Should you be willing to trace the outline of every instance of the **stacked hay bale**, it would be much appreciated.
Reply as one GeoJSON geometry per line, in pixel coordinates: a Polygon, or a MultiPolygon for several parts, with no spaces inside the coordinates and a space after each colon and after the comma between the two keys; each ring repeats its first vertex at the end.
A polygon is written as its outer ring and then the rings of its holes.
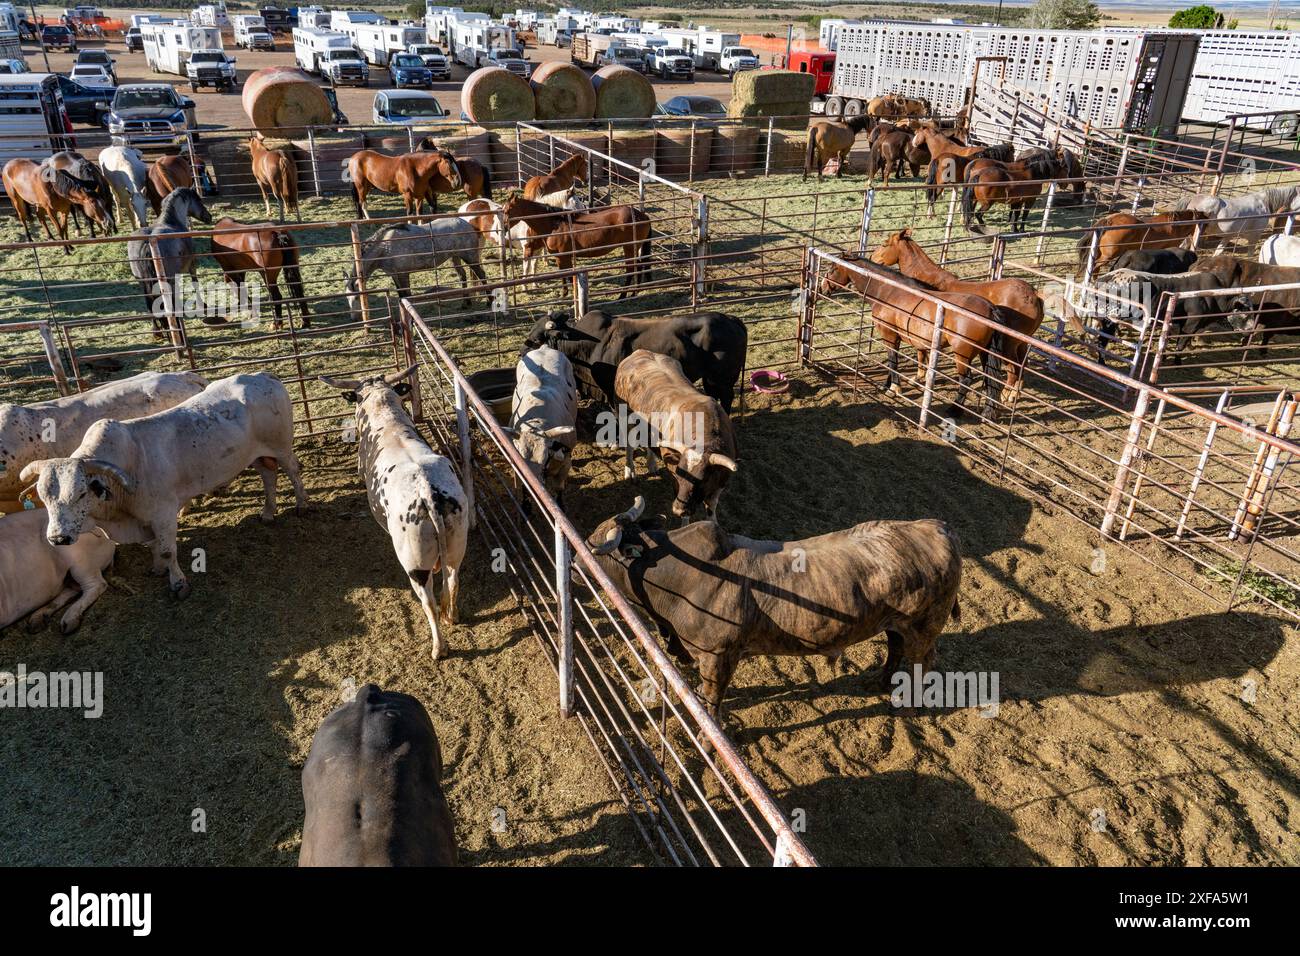
{"type": "Polygon", "coordinates": [[[656,146],[656,168],[660,175],[674,179],[681,178],[692,179],[706,172],[709,168],[715,129],[711,126],[697,124],[693,127],[667,128],[658,130],[656,146]]]}
{"type": "Polygon", "coordinates": [[[714,131],[711,156],[709,166],[712,171],[733,173],[751,170],[761,164],[763,153],[759,142],[761,130],[751,125],[737,125],[735,126],[718,126],[714,131]]]}
{"type": "Polygon", "coordinates": [[[656,158],[657,135],[654,129],[615,128],[613,136],[612,156],[638,169],[644,168],[644,160],[656,158]]]}
{"type": "Polygon", "coordinates": [[[530,83],[534,98],[536,120],[588,120],[595,115],[597,97],[592,81],[583,70],[575,65],[556,61],[542,64],[533,74],[530,83]]]}
{"type": "Polygon", "coordinates": [[[646,119],[652,115],[656,106],[654,88],[644,74],[620,65],[612,64],[599,69],[591,79],[596,95],[595,117],[601,119],[646,119]]]}
{"type": "Polygon", "coordinates": [[[305,137],[309,126],[325,126],[333,121],[333,111],[323,91],[308,74],[297,68],[269,67],[252,73],[246,80],[241,96],[242,105],[253,127],[266,134],[274,134],[291,138],[305,137]]]}
{"type": "Polygon", "coordinates": [[[473,72],[463,86],[461,99],[463,111],[476,123],[530,121],[536,118],[536,108],[533,91],[528,81],[501,67],[484,67],[473,72]]]}
{"type": "Polygon", "coordinates": [[[753,70],[736,74],[732,84],[732,95],[728,112],[731,117],[765,121],[774,117],[777,126],[802,129],[806,126],[815,80],[811,74],[782,70],[753,70]]]}

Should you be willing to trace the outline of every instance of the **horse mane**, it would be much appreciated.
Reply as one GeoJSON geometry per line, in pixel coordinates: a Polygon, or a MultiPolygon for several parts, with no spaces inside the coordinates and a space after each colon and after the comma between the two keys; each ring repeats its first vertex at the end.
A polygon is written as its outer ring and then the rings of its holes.
{"type": "Polygon", "coordinates": [[[1050,179],[1060,174],[1060,163],[1053,153],[1046,151],[1031,156],[1023,162],[1032,180],[1043,180],[1050,179]]]}
{"type": "Polygon", "coordinates": [[[870,123],[871,117],[865,113],[861,115],[847,118],[843,120],[844,125],[854,132],[855,135],[861,133],[870,123]]]}
{"type": "Polygon", "coordinates": [[[161,200],[158,221],[166,220],[169,216],[173,206],[184,198],[192,197],[196,201],[201,201],[196,190],[192,187],[180,187],[173,190],[161,200]]]}
{"type": "Polygon", "coordinates": [[[1009,162],[1016,158],[1014,151],[1014,145],[1008,142],[984,147],[970,159],[983,158],[1004,162],[1009,162]]]}

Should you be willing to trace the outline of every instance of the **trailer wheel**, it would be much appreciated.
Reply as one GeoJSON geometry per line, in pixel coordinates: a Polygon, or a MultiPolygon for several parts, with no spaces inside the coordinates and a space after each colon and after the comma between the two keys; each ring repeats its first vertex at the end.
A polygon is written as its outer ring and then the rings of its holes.
{"type": "Polygon", "coordinates": [[[1300,115],[1289,113],[1279,115],[1274,118],[1271,128],[1272,134],[1284,139],[1294,139],[1300,129],[1300,115]]]}
{"type": "Polygon", "coordinates": [[[843,114],[845,106],[844,101],[840,96],[829,96],[825,102],[824,115],[829,118],[838,118],[843,114]]]}
{"type": "Polygon", "coordinates": [[[843,108],[843,114],[845,118],[861,116],[865,109],[865,104],[859,99],[853,98],[845,101],[843,108]]]}

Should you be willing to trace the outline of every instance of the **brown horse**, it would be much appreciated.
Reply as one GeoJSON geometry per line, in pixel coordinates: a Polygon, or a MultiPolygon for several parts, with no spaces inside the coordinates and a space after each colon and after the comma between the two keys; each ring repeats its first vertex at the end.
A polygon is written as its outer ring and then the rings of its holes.
{"type": "Polygon", "coordinates": [[[275,317],[274,328],[279,329],[283,324],[282,298],[278,285],[278,277],[283,270],[292,297],[297,300],[304,328],[311,327],[310,315],[300,271],[298,247],[288,231],[277,229],[272,223],[243,224],[229,218],[221,218],[215,225],[211,238],[211,255],[221,269],[226,280],[238,288],[245,285],[247,273],[254,272],[261,275],[271,295],[275,317]]]}
{"type": "Polygon", "coordinates": [[[282,149],[271,149],[266,146],[259,132],[251,137],[248,142],[250,151],[252,171],[264,201],[267,216],[272,215],[267,193],[268,188],[279,204],[279,221],[284,222],[286,205],[293,210],[299,222],[301,218],[298,202],[298,181],[296,165],[289,153],[282,149]]]}
{"type": "Polygon", "coordinates": [[[869,116],[855,116],[842,121],[832,120],[821,120],[810,122],[803,175],[805,181],[815,164],[818,179],[822,179],[824,166],[833,156],[839,158],[839,166],[835,176],[842,176],[849,154],[855,143],[857,136],[871,121],[869,116]]]}
{"type": "MultiPolygon", "coordinates": [[[[463,182],[463,191],[470,200],[478,198],[492,199],[492,185],[490,172],[488,168],[474,159],[457,157],[456,161],[460,169],[463,182]]],[[[439,147],[433,137],[427,135],[416,146],[416,151],[429,152],[437,151],[439,147]]]]}
{"type": "Polygon", "coordinates": [[[1144,218],[1125,212],[1109,214],[1094,222],[1092,229],[1081,236],[1077,244],[1080,276],[1086,271],[1089,252],[1092,246],[1094,231],[1097,235],[1097,247],[1093,271],[1094,275],[1125,252],[1134,249],[1161,249],[1172,248],[1185,244],[1194,235],[1197,224],[1206,221],[1210,218],[1198,210],[1189,209],[1160,213],[1144,218]]]}
{"type": "Polygon", "coordinates": [[[931,157],[926,178],[926,195],[929,218],[935,217],[935,207],[944,185],[961,183],[967,165],[972,158],[983,157],[1010,160],[1014,158],[1014,147],[1009,144],[1001,144],[989,147],[963,144],[955,134],[942,132],[934,123],[923,123],[913,135],[910,145],[913,150],[925,149],[931,157]]]}
{"type": "Polygon", "coordinates": [[[644,283],[648,277],[651,246],[651,224],[645,213],[630,205],[617,205],[582,211],[559,210],[512,194],[502,208],[509,228],[522,221],[527,221],[531,235],[526,241],[526,255],[531,256],[543,248],[556,258],[560,271],[573,269],[576,258],[602,256],[621,246],[628,277],[618,297],[625,298],[633,285],[644,283]]]}
{"type": "Polygon", "coordinates": [[[885,94],[874,98],[867,103],[866,116],[882,119],[896,119],[900,118],[930,116],[932,112],[931,105],[927,99],[907,97],[900,94],[885,94]]]}
{"type": "Polygon", "coordinates": [[[576,153],[561,163],[548,174],[533,176],[524,184],[523,199],[531,200],[570,188],[575,181],[586,181],[589,174],[587,158],[585,153],[576,153]]]}
{"type": "MultiPolygon", "coordinates": [[[[871,255],[871,262],[884,266],[895,266],[905,275],[939,291],[965,293],[976,295],[1003,309],[1003,319],[1010,328],[1027,336],[1034,336],[1044,319],[1044,304],[1040,295],[1028,282],[1014,278],[984,281],[964,280],[938,266],[912,238],[911,228],[893,234],[871,255]]],[[[1005,390],[1001,398],[1003,405],[1008,403],[1008,391],[1014,398],[1021,386],[1024,360],[1028,350],[1028,343],[1008,336],[1003,353],[1008,362],[1005,371],[1005,390]]]]}
{"type": "MultiPolygon", "coordinates": [[[[1011,232],[1027,227],[1029,210],[1045,188],[1047,180],[1082,177],[1082,168],[1071,152],[1058,146],[1055,150],[1036,149],[1023,154],[1021,158],[1010,163],[986,158],[972,158],[967,166],[963,178],[962,208],[964,224],[970,233],[984,234],[986,225],[984,214],[994,202],[1008,204],[1008,225],[1011,232]],[[978,220],[980,228],[975,227],[974,220],[978,220]]],[[[1079,179],[1074,183],[1076,195],[1082,196],[1083,180],[1079,179]]]]}
{"type": "Polygon", "coordinates": [[[78,180],[62,170],[36,164],[30,160],[21,158],[8,161],[0,175],[5,191],[14,207],[16,215],[23,227],[29,242],[33,240],[28,222],[34,210],[50,240],[55,238],[48,220],[53,219],[59,238],[65,240],[64,251],[70,255],[73,249],[66,241],[68,237],[68,220],[70,211],[76,207],[93,222],[97,222],[107,230],[111,221],[110,214],[101,200],[78,180]]]}
{"type": "Polygon", "coordinates": [[[360,150],[344,161],[345,180],[351,183],[354,202],[358,217],[370,218],[366,205],[366,199],[372,189],[401,194],[406,215],[418,214],[426,201],[437,212],[436,194],[462,190],[463,180],[458,161],[447,151],[438,149],[434,151],[417,151],[394,157],[371,150],[360,150]]]}
{"type": "Polygon", "coordinates": [[[883,170],[883,185],[888,185],[891,172],[897,176],[903,176],[904,162],[910,165],[914,176],[919,175],[920,167],[919,156],[923,154],[928,164],[929,153],[923,148],[913,151],[911,147],[912,131],[906,128],[887,123],[881,123],[872,129],[869,138],[870,150],[867,169],[868,180],[873,182],[878,170],[883,170]],[[909,154],[919,160],[913,162],[909,154]]]}
{"type": "Polygon", "coordinates": [[[939,349],[952,349],[958,380],[958,392],[948,411],[948,416],[956,418],[966,411],[966,399],[971,387],[974,359],[980,357],[985,377],[984,388],[986,403],[993,404],[994,379],[999,375],[1005,340],[998,327],[1008,322],[1005,310],[976,295],[960,292],[929,292],[921,283],[893,271],[874,265],[856,253],[846,253],[843,258],[857,265],[862,272],[837,263],[822,280],[821,292],[828,296],[850,286],[871,303],[872,316],[888,354],[889,392],[899,392],[901,383],[897,367],[899,342],[903,340],[917,350],[917,383],[923,379],[933,339],[937,310],[945,303],[973,313],[974,318],[954,309],[944,309],[939,349]]]}
{"type": "MultiPolygon", "coordinates": [[[[84,190],[96,197],[109,213],[109,223],[105,230],[109,235],[116,232],[116,221],[115,216],[116,202],[114,192],[100,167],[76,151],[64,150],[55,153],[40,164],[61,170],[76,179],[84,190]]],[[[74,226],[80,235],[79,212],[78,207],[74,206],[71,211],[74,226]]],[[[92,238],[96,233],[96,221],[92,218],[90,222],[90,231],[92,238]]]]}
{"type": "Polygon", "coordinates": [[[194,170],[198,170],[200,177],[206,177],[206,168],[203,160],[195,157],[192,163],[189,156],[184,154],[161,156],[150,165],[146,181],[145,194],[155,215],[159,214],[163,199],[177,189],[190,188],[195,185],[194,170]]]}

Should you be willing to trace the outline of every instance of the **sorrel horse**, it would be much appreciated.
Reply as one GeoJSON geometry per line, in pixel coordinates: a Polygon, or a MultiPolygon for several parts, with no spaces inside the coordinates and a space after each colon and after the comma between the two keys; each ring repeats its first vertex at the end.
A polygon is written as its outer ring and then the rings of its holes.
{"type": "Polygon", "coordinates": [[[200,180],[206,181],[207,173],[204,161],[196,156],[192,160],[185,154],[161,156],[149,166],[145,193],[155,214],[159,214],[163,199],[176,190],[195,186],[195,168],[200,180]]]}
{"type": "MultiPolygon", "coordinates": [[[[469,199],[482,198],[492,200],[492,183],[489,169],[474,159],[457,157],[456,161],[460,169],[463,182],[463,190],[469,199]]],[[[437,151],[439,147],[433,137],[427,135],[416,146],[416,151],[429,152],[437,151]]]]}
{"type": "Polygon", "coordinates": [[[928,292],[919,282],[865,260],[855,252],[842,257],[859,268],[836,264],[822,280],[821,290],[826,296],[850,286],[871,303],[872,316],[888,354],[889,392],[896,392],[902,387],[897,367],[899,341],[905,341],[917,350],[917,382],[923,378],[933,339],[937,312],[944,303],[958,308],[944,309],[939,348],[953,350],[959,390],[947,413],[954,419],[966,411],[966,399],[970,390],[974,360],[979,357],[983,366],[986,406],[994,405],[993,381],[999,375],[1006,342],[998,327],[1006,323],[1006,311],[979,296],[960,292],[928,292]]]}
{"type": "Polygon", "coordinates": [[[931,157],[926,178],[926,197],[929,218],[934,218],[936,204],[944,186],[961,182],[967,165],[973,158],[982,157],[1005,160],[1014,159],[1014,147],[1010,144],[1000,144],[993,146],[965,145],[953,136],[942,132],[932,123],[923,123],[913,135],[910,146],[914,149],[926,149],[931,157]]]}
{"type": "Polygon", "coordinates": [[[283,323],[282,298],[278,285],[279,274],[283,271],[291,294],[297,301],[304,329],[311,326],[310,315],[299,266],[300,261],[298,248],[291,234],[269,223],[245,224],[229,218],[222,218],[216,222],[211,238],[211,255],[221,269],[226,280],[238,288],[246,285],[247,274],[251,272],[261,275],[271,295],[275,317],[273,328],[281,328],[283,323]]]}
{"type": "MultiPolygon", "coordinates": [[[[116,202],[113,190],[102,169],[78,152],[70,150],[62,150],[45,159],[41,165],[60,170],[75,178],[83,190],[97,198],[108,212],[108,223],[104,228],[106,234],[113,234],[116,230],[116,202]]],[[[75,204],[71,211],[74,226],[80,235],[79,210],[75,204]]],[[[91,237],[96,235],[96,220],[89,219],[91,237]]]]}
{"type": "Polygon", "coordinates": [[[533,176],[524,185],[523,198],[527,200],[536,200],[545,195],[568,189],[576,181],[586,181],[589,174],[587,158],[585,153],[577,153],[562,162],[548,174],[533,176]]]}
{"type": "Polygon", "coordinates": [[[1015,161],[1007,162],[984,158],[974,158],[968,163],[963,178],[962,208],[964,224],[970,233],[984,234],[986,226],[984,214],[994,202],[1008,204],[1008,226],[1013,231],[1027,227],[1029,210],[1045,188],[1047,179],[1075,179],[1075,194],[1081,198],[1083,188],[1082,167],[1071,151],[1058,147],[1053,150],[1041,149],[1030,151],[1015,161]]]}
{"type": "Polygon", "coordinates": [[[371,150],[360,150],[343,162],[344,180],[351,183],[354,202],[358,216],[370,219],[365,200],[372,189],[401,194],[406,215],[419,214],[425,201],[437,212],[436,194],[462,190],[463,179],[458,160],[447,151],[440,149],[433,151],[417,151],[394,157],[371,150]]]}
{"type": "Polygon", "coordinates": [[[863,131],[871,121],[871,117],[863,115],[840,120],[820,120],[811,123],[808,130],[808,144],[806,149],[803,179],[807,179],[809,173],[815,166],[818,179],[822,178],[824,165],[833,157],[838,157],[839,165],[835,175],[841,177],[849,155],[855,143],[857,135],[863,131]]]}
{"type": "MultiPolygon", "coordinates": [[[[871,262],[884,266],[895,266],[905,275],[939,291],[974,294],[1003,309],[1003,321],[1014,331],[1033,337],[1044,319],[1044,304],[1040,295],[1028,282],[1014,278],[983,281],[962,279],[937,265],[912,238],[911,228],[890,235],[872,255],[871,262]]],[[[1024,362],[1029,343],[1007,336],[1003,353],[1008,362],[1005,371],[1005,390],[1001,398],[1002,404],[1008,404],[1008,392],[1014,397],[1021,387],[1024,362]]]]}
{"type": "Polygon", "coordinates": [[[556,258],[560,270],[573,269],[576,258],[601,256],[621,247],[628,277],[618,297],[622,299],[628,295],[631,287],[647,280],[651,247],[651,223],[645,213],[630,205],[617,205],[582,211],[559,210],[513,194],[502,207],[509,229],[519,222],[527,222],[532,235],[527,241],[527,254],[532,255],[542,247],[556,258]]]}
{"type": "MultiPolygon", "coordinates": [[[[33,212],[42,224],[49,239],[55,238],[50,226],[50,218],[54,221],[60,239],[68,240],[68,214],[74,208],[80,209],[91,221],[98,222],[107,230],[110,219],[108,210],[97,196],[76,179],[64,171],[48,166],[40,166],[30,160],[20,158],[8,161],[0,175],[3,185],[29,241],[33,241],[29,224],[33,212]]],[[[64,244],[65,253],[72,255],[72,245],[64,244]]]]}
{"type": "Polygon", "coordinates": [[[293,210],[298,220],[302,221],[298,203],[298,180],[296,164],[286,150],[267,147],[260,133],[252,136],[248,142],[250,151],[252,172],[262,194],[267,216],[272,215],[267,190],[276,198],[279,205],[279,221],[284,222],[286,205],[293,210]]]}
{"type": "Polygon", "coordinates": [[[1094,275],[1125,252],[1134,249],[1160,249],[1173,248],[1184,244],[1192,238],[1198,224],[1210,219],[1200,210],[1189,209],[1165,212],[1146,217],[1140,217],[1126,212],[1112,213],[1094,222],[1092,229],[1081,236],[1076,246],[1079,260],[1079,276],[1086,271],[1089,252],[1092,246],[1094,231],[1097,236],[1097,248],[1093,269],[1094,275]]]}

